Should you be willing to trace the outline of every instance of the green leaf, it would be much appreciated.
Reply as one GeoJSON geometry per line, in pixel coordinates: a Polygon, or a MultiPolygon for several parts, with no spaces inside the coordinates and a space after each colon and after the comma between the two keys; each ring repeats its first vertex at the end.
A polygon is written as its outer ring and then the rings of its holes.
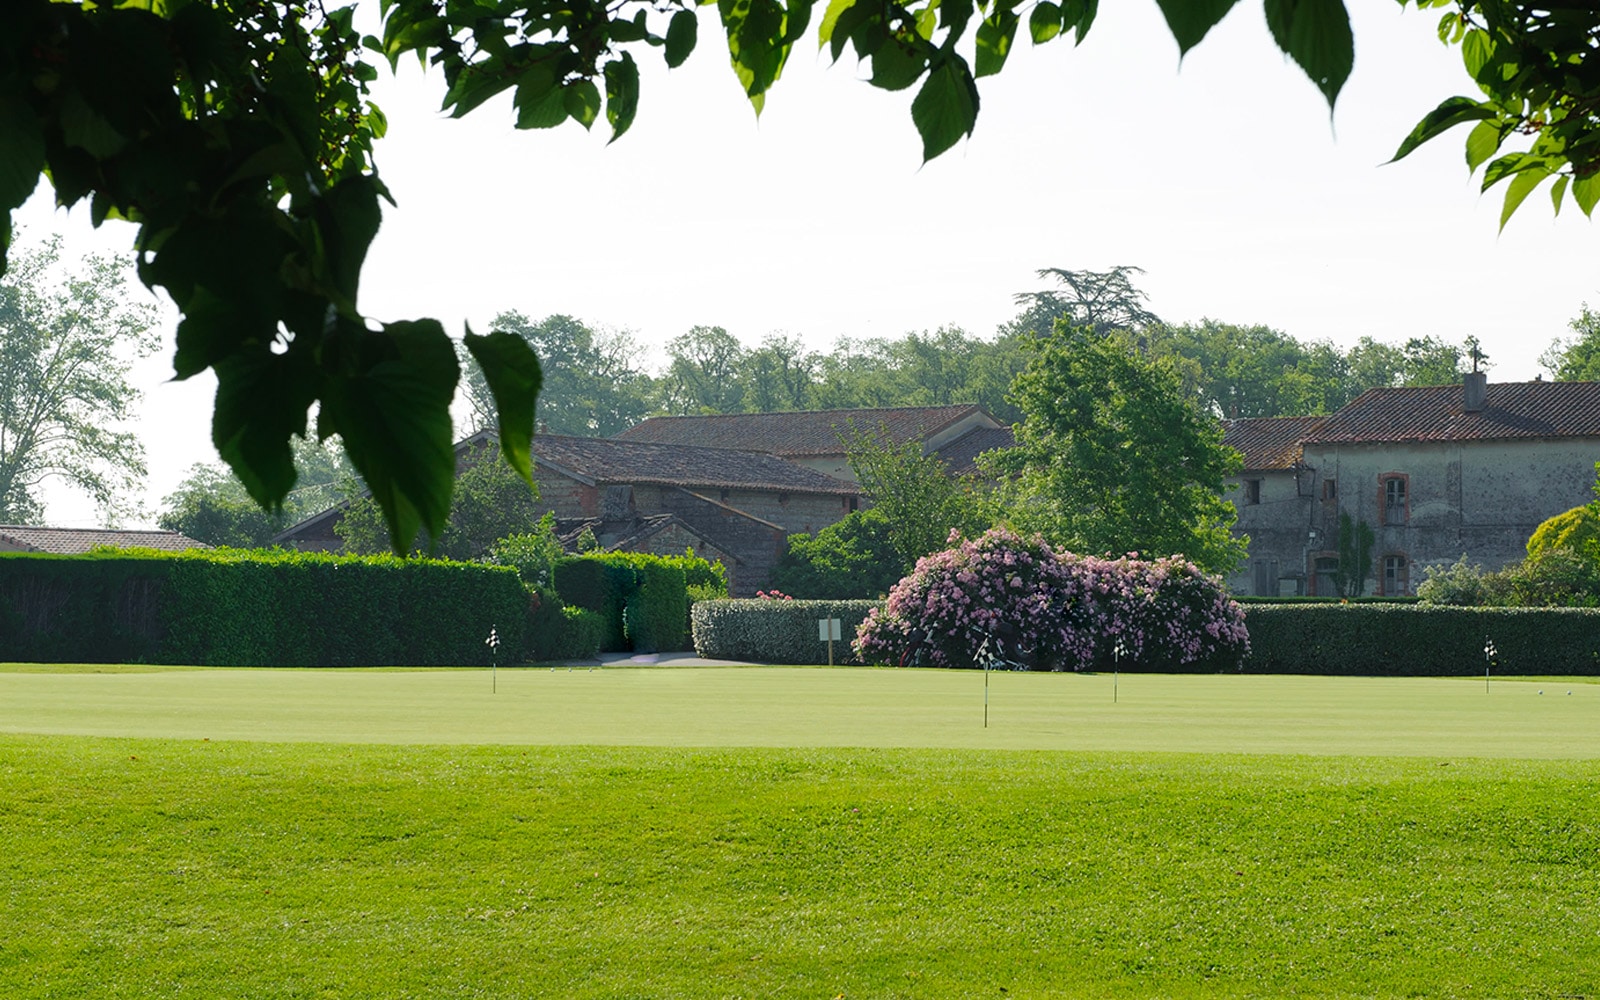
{"type": "Polygon", "coordinates": [[[1488,32],[1478,29],[1467,31],[1460,43],[1462,58],[1468,73],[1475,80],[1479,80],[1483,70],[1493,57],[1495,47],[1492,39],[1488,32]]]}
{"type": "Polygon", "coordinates": [[[1514,176],[1506,191],[1498,228],[1503,231],[1506,224],[1515,211],[1531,192],[1551,174],[1548,170],[1540,168],[1520,172],[1514,176]]]}
{"type": "Polygon", "coordinates": [[[1479,122],[1470,132],[1465,144],[1465,154],[1469,172],[1474,171],[1498,151],[1505,134],[1503,127],[1497,120],[1490,119],[1479,122]]]}
{"type": "Polygon", "coordinates": [[[590,128],[598,116],[601,106],[601,97],[598,87],[590,80],[584,79],[570,84],[564,89],[563,96],[564,105],[569,116],[580,124],[586,129],[590,128]]]}
{"type": "Polygon", "coordinates": [[[1542,158],[1523,153],[1511,153],[1492,161],[1486,168],[1481,190],[1486,191],[1496,183],[1528,170],[1548,170],[1542,158]]]}
{"type": "Polygon", "coordinates": [[[447,92],[441,107],[450,110],[451,117],[458,119],[517,82],[517,75],[500,57],[491,57],[480,62],[469,65],[463,69],[447,92]]]}
{"type": "Polygon", "coordinates": [[[1447,99],[1422,119],[1401,144],[1389,162],[1395,162],[1403,158],[1418,147],[1458,124],[1495,117],[1495,112],[1485,104],[1466,97],[1456,96],[1447,99]]]}
{"type": "Polygon", "coordinates": [[[1063,23],[1073,25],[1076,32],[1075,45],[1081,44],[1094,22],[1098,8],[1098,0],[1068,0],[1063,6],[1063,23]]]}
{"type": "Polygon", "coordinates": [[[670,20],[666,34],[664,52],[666,64],[671,68],[675,68],[682,64],[692,52],[697,42],[698,16],[693,9],[677,11],[670,20]]]}
{"type": "Polygon", "coordinates": [[[618,58],[606,64],[603,73],[606,83],[606,115],[613,132],[611,142],[622,136],[632,124],[637,111],[639,91],[639,75],[637,66],[628,52],[622,51],[618,58]]]}
{"type": "Polygon", "coordinates": [[[320,434],[339,433],[349,456],[383,511],[396,553],[411,551],[419,528],[438,538],[447,520],[455,469],[450,406],[460,374],[454,349],[437,320],[390,323],[379,334],[343,323],[337,335],[352,357],[344,357],[346,369],[326,377],[318,425],[320,434]]]}
{"type": "Polygon", "coordinates": [[[25,202],[36,188],[46,161],[45,143],[39,121],[29,105],[18,98],[0,98],[0,140],[0,212],[8,213],[25,202]]]}
{"type": "Polygon", "coordinates": [[[997,9],[992,16],[980,22],[976,34],[976,47],[975,72],[978,77],[992,75],[1001,71],[1012,47],[1019,22],[1019,16],[1009,9],[997,9]]]}
{"type": "Polygon", "coordinates": [[[1231,10],[1238,0],[1156,0],[1180,49],[1180,54],[1185,54],[1203,39],[1208,32],[1231,10]]]}
{"type": "Polygon", "coordinates": [[[465,345],[482,370],[497,410],[500,448],[508,463],[527,481],[532,482],[530,447],[535,428],[536,400],[542,386],[542,370],[538,359],[527,340],[515,334],[497,331],[485,336],[477,336],[468,328],[465,338],[465,345]]]}
{"type": "Polygon", "coordinates": [[[516,127],[522,129],[553,128],[561,124],[568,118],[564,89],[556,79],[554,69],[545,62],[535,65],[523,74],[517,86],[514,102],[518,112],[516,127]]]}
{"type": "Polygon", "coordinates": [[[923,47],[895,37],[879,48],[872,56],[872,85],[890,91],[901,90],[913,85],[926,69],[928,60],[923,47]]]}
{"type": "Polygon", "coordinates": [[[1045,0],[1033,8],[1029,16],[1030,35],[1034,44],[1041,44],[1051,40],[1061,33],[1063,26],[1063,13],[1060,7],[1054,3],[1045,0]]]}
{"type": "Polygon", "coordinates": [[[1269,27],[1279,47],[1294,59],[1323,93],[1331,108],[1353,68],[1354,44],[1344,0],[1266,0],[1265,8],[1269,27]]]}
{"type": "Polygon", "coordinates": [[[1574,179],[1571,185],[1571,191],[1574,199],[1587,217],[1591,215],[1597,203],[1600,203],[1600,172],[1583,177],[1574,179]]]}
{"type": "MultiPolygon", "coordinates": [[[[838,23],[843,13],[854,5],[857,0],[830,0],[818,29],[818,49],[833,41],[838,23]]],[[[835,49],[834,58],[838,57],[839,49],[835,49]]]]}
{"type": "Polygon", "coordinates": [[[316,395],[316,373],[263,347],[235,354],[213,365],[217,380],[212,436],[219,455],[232,468],[242,485],[257,504],[277,512],[296,479],[290,436],[305,433],[307,412],[316,395]]]}
{"type": "Polygon", "coordinates": [[[1554,214],[1559,215],[1562,207],[1563,197],[1566,192],[1570,178],[1566,176],[1559,176],[1552,186],[1551,193],[1554,214]]]}
{"type": "Polygon", "coordinates": [[[335,292],[353,309],[357,300],[360,277],[366,254],[381,224],[380,194],[387,194],[375,175],[362,174],[349,177],[329,189],[319,201],[318,223],[330,281],[335,292]]]}
{"type": "Polygon", "coordinates": [[[780,75],[790,47],[787,40],[788,28],[784,7],[776,0],[719,0],[718,6],[723,22],[733,67],[747,95],[753,99],[762,96],[780,75]]]}
{"type": "Polygon", "coordinates": [[[913,121],[923,141],[924,163],[946,151],[965,135],[970,135],[974,127],[978,106],[978,98],[975,83],[965,63],[957,57],[951,57],[933,69],[913,100],[911,109],[913,121]]]}

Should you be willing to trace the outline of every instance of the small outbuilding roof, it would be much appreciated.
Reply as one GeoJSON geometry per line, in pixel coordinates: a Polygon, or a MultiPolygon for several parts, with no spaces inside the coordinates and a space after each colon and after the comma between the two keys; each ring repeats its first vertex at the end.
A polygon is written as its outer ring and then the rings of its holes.
{"type": "Polygon", "coordinates": [[[56,554],[82,554],[98,547],[151,549],[173,551],[211,547],[206,544],[173,531],[160,530],[92,529],[0,525],[0,551],[17,551],[56,554]]]}

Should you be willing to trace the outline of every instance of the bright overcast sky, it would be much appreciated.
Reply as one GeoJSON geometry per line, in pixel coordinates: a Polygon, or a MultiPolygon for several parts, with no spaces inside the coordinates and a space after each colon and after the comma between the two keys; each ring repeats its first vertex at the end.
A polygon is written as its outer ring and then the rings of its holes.
{"type": "MultiPolygon", "coordinates": [[[[1416,121],[1445,97],[1471,92],[1457,52],[1437,42],[1434,14],[1403,13],[1395,3],[1355,2],[1356,66],[1331,121],[1319,92],[1272,45],[1258,4],[1241,4],[1182,64],[1153,0],[1106,4],[1084,45],[1019,43],[1002,75],[980,81],[983,103],[974,137],[925,166],[908,110],[913,90],[891,95],[863,83],[864,69],[798,49],[758,123],[734,80],[709,11],[693,58],[669,74],[648,51],[637,123],[613,146],[603,128],[516,132],[507,97],[454,122],[437,114],[443,83],[408,66],[375,94],[392,127],[377,151],[380,173],[396,198],[362,276],[363,309],[382,321],[433,315],[458,337],[467,321],[481,332],[499,310],[572,314],[596,324],[632,329],[657,361],[666,341],[696,324],[719,324],[752,346],[771,331],[798,335],[820,350],[841,336],[890,336],[952,324],[985,337],[1014,313],[1013,293],[1038,288],[1035,269],[1141,266],[1150,308],[1164,319],[1266,324],[1306,341],[1478,336],[1491,358],[1493,380],[1532,379],[1538,357],[1587,300],[1600,305],[1600,232],[1571,205],[1552,220],[1548,198],[1532,197],[1502,233],[1496,233],[1502,188],[1481,197],[1462,160],[1463,128],[1393,165],[1383,165],[1416,121]]],[[[193,462],[209,460],[210,383],[167,384],[165,359],[143,370],[150,515],[193,462]]],[[[20,214],[29,236],[66,232],[70,250],[126,249],[133,231],[114,225],[94,234],[81,207],[68,217],[37,196],[20,214]]],[[[88,505],[52,492],[48,520],[66,526],[98,523],[88,505]]]]}

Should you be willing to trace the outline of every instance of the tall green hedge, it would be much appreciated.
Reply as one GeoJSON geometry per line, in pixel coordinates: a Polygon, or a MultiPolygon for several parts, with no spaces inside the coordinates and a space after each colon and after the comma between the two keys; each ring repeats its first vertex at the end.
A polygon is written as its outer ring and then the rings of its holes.
{"type": "Polygon", "coordinates": [[[826,664],[829,646],[819,638],[818,619],[841,618],[841,640],[834,642],[834,661],[841,664],[854,661],[850,645],[859,626],[876,602],[867,600],[734,600],[697,601],[692,611],[694,647],[698,655],[709,658],[785,664],[826,664]]]}
{"type": "Polygon", "coordinates": [[[1252,650],[1243,667],[1246,672],[1384,676],[1463,676],[1483,670],[1485,641],[1492,641],[1496,651],[1493,672],[1511,675],[1565,674],[1600,675],[1600,610],[1557,608],[1471,608],[1419,605],[1351,604],[1248,605],[1245,612],[1252,650]]]}
{"type": "Polygon", "coordinates": [[[46,662],[159,662],[216,665],[334,666],[488,664],[491,652],[484,641],[493,626],[505,650],[523,650],[528,597],[509,568],[428,560],[240,550],[193,550],[182,553],[113,553],[66,557],[10,556],[0,561],[0,658],[46,662]]]}
{"type": "Polygon", "coordinates": [[[98,553],[74,557],[21,553],[0,553],[0,662],[151,662],[156,657],[168,630],[162,603],[171,563],[165,560],[98,553]]]}
{"type": "Polygon", "coordinates": [[[554,583],[564,602],[596,612],[605,620],[605,631],[601,647],[603,651],[650,650],[677,650],[685,645],[686,595],[686,574],[682,557],[668,557],[639,553],[604,553],[579,556],[559,561],[555,566],[554,583]]]}

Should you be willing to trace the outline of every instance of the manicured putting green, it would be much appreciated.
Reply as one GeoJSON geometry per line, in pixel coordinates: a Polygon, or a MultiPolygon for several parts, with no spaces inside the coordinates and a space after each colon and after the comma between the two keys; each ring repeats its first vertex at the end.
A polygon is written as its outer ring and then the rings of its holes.
{"type": "Polygon", "coordinates": [[[974,748],[1280,754],[1588,759],[1600,757],[1600,685],[1562,679],[1490,681],[1479,679],[1390,679],[1236,675],[1121,675],[1114,688],[1112,675],[993,673],[988,681],[989,727],[983,728],[985,682],[982,672],[941,670],[754,668],[551,670],[437,670],[343,670],[0,668],[0,732],[189,739],[401,744],[974,748]]]}

